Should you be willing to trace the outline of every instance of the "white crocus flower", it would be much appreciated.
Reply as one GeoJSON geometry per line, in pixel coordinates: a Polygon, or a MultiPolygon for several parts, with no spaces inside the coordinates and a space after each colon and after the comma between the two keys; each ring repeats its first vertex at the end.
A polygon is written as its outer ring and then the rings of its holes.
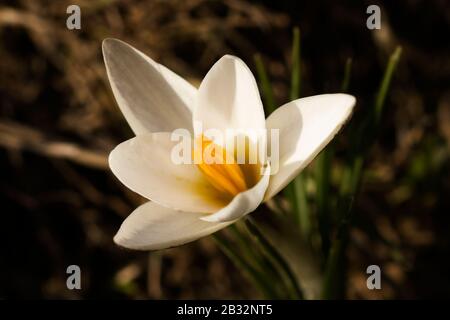
{"type": "Polygon", "coordinates": [[[116,39],[106,39],[103,43],[103,54],[109,79],[114,95],[121,110],[136,136],[118,145],[110,154],[109,161],[111,169],[121,182],[133,191],[150,200],[136,209],[123,223],[114,239],[116,243],[127,248],[147,250],[161,249],[183,244],[213,233],[227,226],[254,210],[263,202],[274,196],[299,174],[335,135],[349,116],[355,103],[355,97],[344,94],[327,94],[298,99],[281,106],[266,119],[255,79],[246,64],[237,57],[226,55],[213,65],[197,89],[179,76],[127,44],[116,39]],[[200,121],[205,128],[230,129],[279,129],[279,169],[274,175],[261,175],[257,181],[249,183],[243,175],[237,164],[224,164],[226,172],[237,170],[238,174],[224,179],[214,176],[214,168],[174,163],[171,159],[171,151],[175,143],[171,139],[171,132],[179,128],[185,128],[195,136],[193,121],[200,121]],[[234,185],[234,189],[227,188],[227,184],[234,185]]]}

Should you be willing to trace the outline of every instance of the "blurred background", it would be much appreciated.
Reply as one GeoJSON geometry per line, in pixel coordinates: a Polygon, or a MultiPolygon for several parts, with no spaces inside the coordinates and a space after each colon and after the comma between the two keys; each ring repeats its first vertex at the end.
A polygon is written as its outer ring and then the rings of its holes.
{"type": "Polygon", "coordinates": [[[0,226],[0,298],[125,298],[259,298],[260,294],[222,253],[211,239],[207,238],[178,248],[153,253],[124,250],[111,241],[124,218],[143,200],[120,184],[107,167],[107,154],[118,143],[133,136],[117,106],[108,83],[101,53],[101,41],[108,36],[123,39],[197,85],[218,57],[228,53],[238,55],[255,71],[254,54],[260,53],[267,67],[279,106],[288,100],[292,28],[299,25],[302,36],[303,96],[339,91],[346,59],[352,57],[353,67],[349,90],[358,100],[356,115],[366,112],[363,107],[372,100],[390,53],[401,44],[403,55],[393,80],[378,141],[368,157],[362,190],[355,204],[355,222],[350,234],[346,297],[352,299],[431,298],[450,298],[450,177],[449,173],[450,119],[450,41],[450,5],[448,1],[337,1],[141,0],[57,0],[0,0],[0,226]],[[382,290],[367,290],[365,269],[372,264],[380,265],[383,275],[382,290]],[[66,289],[66,267],[72,264],[80,265],[82,273],[82,291],[66,289]],[[368,30],[366,9],[372,3],[381,7],[382,30],[368,30]],[[66,8],[77,3],[81,9],[81,30],[68,30],[66,8]]]}

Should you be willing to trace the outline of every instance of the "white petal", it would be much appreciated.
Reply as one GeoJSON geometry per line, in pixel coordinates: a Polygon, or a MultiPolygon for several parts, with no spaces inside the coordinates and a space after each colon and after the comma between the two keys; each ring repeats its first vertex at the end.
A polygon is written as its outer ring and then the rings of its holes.
{"type": "Polygon", "coordinates": [[[221,202],[218,192],[213,188],[194,164],[177,164],[172,161],[171,156],[172,149],[178,142],[171,141],[169,133],[153,133],[135,137],[118,145],[111,153],[109,157],[110,168],[120,181],[133,191],[161,205],[171,208],[185,211],[209,213],[217,211],[227,203],[222,200],[221,202]]]}
{"type": "Polygon", "coordinates": [[[262,176],[256,185],[252,188],[238,194],[233,199],[228,205],[214,214],[202,216],[201,220],[212,222],[229,222],[243,217],[257,208],[263,200],[270,180],[270,166],[267,165],[262,176]]]}
{"type": "Polygon", "coordinates": [[[192,109],[195,104],[197,89],[180,77],[165,67],[157,63],[139,51],[119,40],[113,39],[105,39],[102,46],[104,59],[108,76],[116,101],[129,124],[136,135],[149,132],[166,131],[171,131],[177,128],[185,128],[192,131],[192,109]]]}
{"type": "Polygon", "coordinates": [[[152,202],[147,202],[136,209],[122,224],[118,232],[114,238],[115,243],[126,248],[144,250],[152,250],[163,249],[184,244],[195,240],[213,233],[227,226],[234,222],[222,223],[213,223],[200,220],[201,214],[188,212],[178,211],[160,206],[152,202]]]}
{"type": "MultiPolygon", "coordinates": [[[[199,121],[203,127],[203,131],[210,129],[224,130],[229,129],[254,130],[256,134],[265,129],[265,120],[263,107],[254,76],[244,62],[237,57],[226,55],[214,64],[203,80],[199,88],[197,106],[194,110],[194,121],[199,121]]],[[[194,130],[198,129],[194,125],[194,130]]]]}
{"type": "MultiPolygon", "coordinates": [[[[269,116],[266,122],[267,129],[279,129],[279,165],[278,172],[271,177],[265,199],[269,199],[281,190],[294,178],[298,175],[300,171],[310,163],[314,158],[328,143],[336,134],[350,115],[356,100],[353,96],[345,94],[325,94],[299,99],[288,103],[279,108],[269,116]]],[[[272,169],[277,167],[272,164],[272,169]]]]}

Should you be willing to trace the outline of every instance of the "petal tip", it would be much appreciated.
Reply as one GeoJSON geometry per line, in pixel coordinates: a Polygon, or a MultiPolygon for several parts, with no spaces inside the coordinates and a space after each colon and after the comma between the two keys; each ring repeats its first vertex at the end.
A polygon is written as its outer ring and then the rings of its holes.
{"type": "Polygon", "coordinates": [[[105,38],[102,42],[102,51],[104,55],[110,51],[115,45],[119,44],[123,44],[123,41],[120,40],[115,38],[105,38]]]}
{"type": "Polygon", "coordinates": [[[122,228],[121,227],[113,238],[113,242],[117,245],[121,247],[128,248],[126,239],[122,236],[121,232],[122,228]]]}
{"type": "Polygon", "coordinates": [[[218,60],[220,60],[224,59],[225,60],[241,60],[241,59],[233,55],[229,54],[224,54],[226,55],[223,55],[221,59],[218,60]]]}
{"type": "Polygon", "coordinates": [[[141,245],[137,243],[134,243],[133,239],[128,238],[123,234],[126,233],[123,229],[123,224],[119,229],[116,234],[113,238],[113,242],[119,247],[131,250],[142,250],[142,251],[146,250],[150,250],[153,249],[149,246],[141,245]]]}
{"type": "Polygon", "coordinates": [[[115,59],[121,54],[129,54],[129,53],[134,51],[135,50],[132,46],[125,42],[119,39],[115,38],[105,38],[102,42],[102,51],[105,63],[108,68],[108,61],[111,62],[115,59]]]}
{"type": "Polygon", "coordinates": [[[353,108],[353,107],[356,103],[356,98],[352,95],[345,93],[335,93],[337,94],[333,94],[341,99],[342,99],[342,104],[349,108],[353,108]]]}

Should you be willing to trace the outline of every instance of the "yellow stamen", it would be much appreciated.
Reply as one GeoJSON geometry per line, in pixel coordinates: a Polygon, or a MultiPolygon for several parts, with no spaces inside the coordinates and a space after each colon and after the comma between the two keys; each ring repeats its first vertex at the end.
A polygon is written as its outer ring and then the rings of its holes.
{"type": "Polygon", "coordinates": [[[202,134],[196,139],[196,143],[194,149],[194,160],[200,170],[211,184],[215,188],[221,192],[225,193],[230,196],[234,196],[248,189],[244,174],[239,164],[237,164],[233,156],[231,163],[227,157],[225,149],[206,138],[202,134]]]}

